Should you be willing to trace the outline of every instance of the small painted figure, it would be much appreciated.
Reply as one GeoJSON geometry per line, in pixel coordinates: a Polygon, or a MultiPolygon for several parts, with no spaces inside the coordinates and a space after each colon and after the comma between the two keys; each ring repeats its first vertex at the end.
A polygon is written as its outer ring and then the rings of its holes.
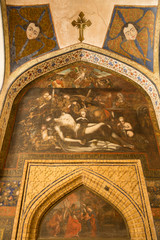
{"type": "Polygon", "coordinates": [[[133,130],[133,129],[130,123],[129,122],[125,122],[124,117],[120,116],[119,119],[119,123],[118,121],[117,127],[120,132],[120,134],[123,138],[123,136],[126,137],[128,132],[132,132],[133,130]]]}
{"type": "Polygon", "coordinates": [[[46,226],[50,234],[55,237],[56,236],[59,234],[61,229],[60,226],[61,223],[63,218],[62,216],[62,212],[59,210],[58,210],[54,213],[53,217],[48,221],[46,226]]]}
{"type": "Polygon", "coordinates": [[[79,237],[79,233],[81,230],[81,224],[78,219],[76,215],[76,205],[74,204],[72,204],[71,209],[68,220],[66,227],[65,238],[79,237]]]}
{"type": "Polygon", "coordinates": [[[87,227],[88,230],[86,231],[90,232],[90,233],[92,237],[96,237],[97,230],[96,215],[94,211],[90,205],[87,205],[83,204],[83,213],[81,218],[83,219],[81,220],[84,220],[87,226],[87,227]]]}

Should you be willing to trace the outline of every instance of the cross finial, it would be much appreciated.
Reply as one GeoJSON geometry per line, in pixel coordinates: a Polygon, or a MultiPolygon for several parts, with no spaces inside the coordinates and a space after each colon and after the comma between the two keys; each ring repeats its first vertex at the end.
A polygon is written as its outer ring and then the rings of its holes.
{"type": "Polygon", "coordinates": [[[72,21],[72,25],[77,27],[79,30],[79,38],[78,38],[81,43],[84,39],[83,30],[84,32],[85,27],[88,26],[88,27],[92,24],[90,20],[86,20],[84,16],[84,13],[82,12],[80,12],[79,16],[76,22],[75,20],[72,21]]]}

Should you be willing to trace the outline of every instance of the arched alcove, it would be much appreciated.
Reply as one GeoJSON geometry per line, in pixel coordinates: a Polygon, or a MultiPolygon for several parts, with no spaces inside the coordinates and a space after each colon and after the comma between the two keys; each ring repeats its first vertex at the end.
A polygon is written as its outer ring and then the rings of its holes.
{"type": "Polygon", "coordinates": [[[153,112],[150,101],[142,89],[128,79],[114,73],[114,72],[86,63],[79,62],[52,72],[43,76],[26,86],[17,97],[13,106],[13,111],[11,115],[7,136],[12,135],[11,141],[9,137],[4,143],[3,155],[2,159],[5,163],[4,167],[8,169],[15,168],[18,164],[18,160],[20,155],[25,153],[29,154],[52,153],[81,153],[86,152],[91,153],[95,152],[125,154],[130,153],[135,154],[140,153],[147,154],[149,160],[146,159],[143,163],[151,169],[155,168],[160,169],[158,148],[152,120],[150,116],[153,112]],[[14,129],[12,133],[13,125],[14,129]]]}
{"type": "Polygon", "coordinates": [[[11,77],[10,81],[11,85],[8,87],[8,91],[5,98],[3,102],[3,106],[1,116],[1,122],[4,128],[0,129],[2,138],[1,136],[0,146],[2,146],[3,141],[10,114],[13,103],[16,97],[23,88],[29,83],[41,76],[43,76],[47,73],[57,70],[60,68],[76,62],[85,62],[97,65],[98,66],[118,73],[121,75],[126,77],[141,86],[150,98],[154,109],[157,120],[155,122],[159,124],[159,118],[160,120],[159,113],[160,113],[159,109],[160,103],[159,98],[159,94],[157,89],[153,82],[146,76],[136,69],[113,58],[109,55],[106,55],[106,52],[95,47],[93,48],[87,45],[83,44],[78,44],[71,48],[67,48],[63,50],[60,50],[50,55],[50,58],[47,58],[41,62],[32,66],[32,63],[28,69],[25,68],[23,73],[23,67],[20,75],[16,74],[11,77]]]}
{"type": "MultiPolygon", "coordinates": [[[[25,194],[21,200],[23,202],[21,207],[17,210],[17,217],[14,228],[12,239],[28,239],[33,240],[37,239],[37,236],[40,222],[43,216],[48,210],[52,206],[54,206],[65,197],[73,191],[82,185],[86,187],[91,191],[95,193],[102,198],[115,207],[124,218],[128,227],[130,239],[138,239],[140,235],[142,239],[152,239],[152,236],[154,236],[154,232],[150,228],[148,224],[151,224],[150,219],[148,222],[147,218],[150,218],[143,206],[138,205],[138,202],[123,189],[110,179],[107,179],[103,173],[103,177],[100,173],[93,171],[94,168],[92,164],[90,168],[80,167],[75,164],[75,170],[71,171],[68,169],[66,173],[62,173],[60,179],[55,175],[55,181],[52,182],[44,188],[38,193],[34,186],[35,197],[30,198],[30,192],[29,188],[30,176],[32,175],[32,163],[28,170],[27,175],[25,175],[28,179],[24,186],[25,190],[25,194]]],[[[43,178],[43,166],[42,164],[41,173],[41,178],[43,178]]],[[[104,162],[101,167],[104,171],[104,162]]],[[[121,170],[116,168],[115,168],[115,172],[121,170]]],[[[109,166],[113,167],[113,163],[109,166]]],[[[46,162],[44,166],[46,168],[46,162]]],[[[101,165],[99,164],[99,170],[101,165]]],[[[119,181],[117,178],[117,183],[119,181]]],[[[35,166],[34,162],[33,166],[35,166]]]]}

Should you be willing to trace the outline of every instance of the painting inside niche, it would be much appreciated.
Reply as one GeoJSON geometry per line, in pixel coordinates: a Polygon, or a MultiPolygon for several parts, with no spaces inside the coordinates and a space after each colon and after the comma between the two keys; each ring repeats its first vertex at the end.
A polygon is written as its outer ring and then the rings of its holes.
{"type": "Polygon", "coordinates": [[[148,156],[147,163],[150,168],[160,168],[159,155],[157,144],[150,117],[148,104],[141,90],[133,84],[121,77],[112,73],[98,69],[88,65],[78,64],[55,73],[51,73],[33,83],[29,90],[24,95],[19,104],[7,159],[6,158],[5,168],[13,168],[17,166],[17,160],[20,153],[76,153],[80,152],[97,153],[143,153],[148,156]]]}
{"type": "Polygon", "coordinates": [[[144,7],[122,6],[116,6],[114,9],[110,25],[106,37],[103,48],[112,51],[128,58],[144,66],[153,72],[153,58],[154,42],[155,24],[157,11],[157,7],[144,7]]]}
{"type": "Polygon", "coordinates": [[[79,188],[65,198],[55,206],[50,209],[43,217],[40,224],[38,240],[59,239],[81,239],[88,240],[92,239],[101,240],[106,239],[119,240],[123,239],[124,240],[130,239],[124,220],[120,214],[109,204],[105,201],[84,187],[79,188]]]}
{"type": "Polygon", "coordinates": [[[20,66],[26,62],[44,53],[56,50],[59,48],[58,46],[56,37],[52,20],[50,10],[48,5],[32,6],[12,6],[8,5],[7,8],[8,21],[9,29],[10,51],[10,63],[11,71],[13,71],[20,66]]]}

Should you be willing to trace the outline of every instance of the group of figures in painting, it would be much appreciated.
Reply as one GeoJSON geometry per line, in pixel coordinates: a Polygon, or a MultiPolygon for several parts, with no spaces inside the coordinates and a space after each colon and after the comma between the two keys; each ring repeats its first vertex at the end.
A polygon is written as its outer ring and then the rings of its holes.
{"type": "MultiPolygon", "coordinates": [[[[76,91],[78,94],[73,94],[73,90],[62,91],[58,90],[53,90],[51,94],[47,91],[43,92],[41,96],[33,100],[33,104],[27,110],[27,114],[18,123],[16,134],[16,142],[13,144],[17,143],[16,149],[19,151],[33,150],[40,151],[50,150],[59,151],[96,151],[100,150],[107,151],[116,151],[121,149],[123,151],[146,150],[149,143],[147,139],[142,134],[136,133],[133,124],[127,120],[128,118],[123,111],[115,110],[109,110],[104,104],[109,102],[107,101],[111,96],[111,92],[99,91],[95,91],[92,97],[92,90],[88,90],[87,96],[81,95],[84,90],[76,91]],[[99,102],[99,98],[101,98],[102,103],[99,102]],[[104,97],[100,95],[104,93],[104,97]],[[89,98],[93,99],[92,102],[89,98]]],[[[121,98],[123,104],[124,96],[119,93],[116,97],[117,99],[121,98]]]]}
{"type": "MultiPolygon", "coordinates": [[[[56,149],[61,148],[68,151],[91,151],[104,150],[111,151],[123,148],[130,149],[143,148],[147,147],[148,141],[140,135],[135,134],[131,123],[126,121],[124,116],[121,111],[116,115],[116,111],[108,111],[105,105],[107,98],[109,98],[111,93],[106,93],[105,100],[101,106],[99,103],[100,94],[105,94],[102,90],[99,94],[97,90],[97,96],[92,96],[92,90],[88,90],[87,95],[76,94],[64,93],[60,93],[56,94],[54,89],[50,95],[48,91],[43,94],[43,99],[47,99],[38,108],[46,108],[42,121],[41,130],[41,136],[42,142],[53,144],[56,149]],[[56,143],[58,139],[59,144],[56,143]],[[51,104],[49,108],[48,104],[51,104]],[[47,110],[51,109],[50,112],[47,110]]],[[[38,149],[42,146],[40,142],[36,141],[35,135],[32,140],[32,144],[34,143],[36,149],[38,149]]],[[[123,95],[119,93],[117,98],[123,100],[123,95]]]]}
{"type": "Polygon", "coordinates": [[[26,94],[20,104],[11,143],[10,153],[20,152],[45,151],[72,152],[117,151],[127,152],[130,151],[149,151],[153,146],[155,142],[151,123],[147,106],[145,100],[142,95],[137,92],[136,88],[123,80],[119,79],[111,74],[93,68],[80,66],[73,67],[69,69],[64,70],[50,77],[46,81],[42,80],[35,83],[33,87],[26,94]],[[89,83],[88,88],[75,88],[70,88],[70,84],[73,85],[82,82],[89,83]],[[102,84],[94,87],[89,84],[97,82],[102,84]],[[54,84],[58,82],[61,88],[55,88],[54,84]],[[122,90],[124,83],[126,90],[122,90]],[[68,88],[62,88],[67,85],[68,88]]]}
{"type": "Polygon", "coordinates": [[[53,207],[46,213],[42,219],[40,226],[38,239],[46,239],[51,238],[55,239],[64,238],[70,239],[71,238],[77,239],[78,238],[90,239],[94,237],[101,237],[101,239],[105,239],[105,237],[114,237],[112,238],[120,237],[124,237],[124,239],[128,239],[128,235],[126,227],[123,219],[119,213],[110,205],[102,199],[101,199],[91,192],[83,187],[81,187],[67,197],[54,207],[53,207]]]}

